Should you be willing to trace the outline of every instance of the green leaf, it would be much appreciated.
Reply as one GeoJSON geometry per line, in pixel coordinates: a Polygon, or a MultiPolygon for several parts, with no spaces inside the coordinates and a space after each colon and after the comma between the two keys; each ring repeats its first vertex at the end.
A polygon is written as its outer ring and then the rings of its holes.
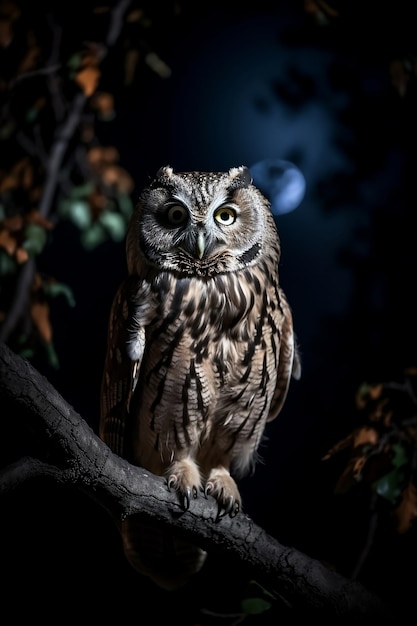
{"type": "Polygon", "coordinates": [[[16,272],[18,265],[14,258],[13,258],[4,250],[0,248],[0,275],[3,276],[12,274],[16,272]]]}
{"type": "Polygon", "coordinates": [[[92,182],[87,182],[83,184],[78,186],[73,187],[70,193],[70,197],[73,199],[79,199],[88,197],[94,190],[94,186],[92,182]]]}
{"type": "Polygon", "coordinates": [[[242,610],[245,614],[252,615],[259,614],[264,612],[271,608],[271,603],[266,600],[262,598],[247,598],[241,601],[241,606],[242,610]]]}
{"type": "Polygon", "coordinates": [[[47,358],[49,364],[52,368],[56,370],[59,369],[60,365],[57,353],[56,352],[55,348],[52,342],[44,344],[47,358]]]}
{"type": "Polygon", "coordinates": [[[82,53],[80,52],[76,52],[78,53],[75,53],[69,58],[67,62],[67,66],[74,72],[78,69],[82,61],[82,53]]]}
{"type": "Polygon", "coordinates": [[[30,256],[34,256],[40,253],[44,247],[47,240],[47,234],[45,228],[37,224],[28,224],[25,228],[25,240],[23,243],[23,248],[27,251],[30,256]]]}
{"type": "Polygon", "coordinates": [[[395,469],[379,479],[373,483],[373,487],[377,494],[382,497],[386,499],[392,503],[395,503],[402,491],[402,485],[404,477],[403,473],[395,469]]]}
{"type": "Polygon", "coordinates": [[[109,234],[112,239],[117,242],[122,241],[125,235],[126,231],[126,224],[124,219],[120,213],[104,211],[99,215],[99,221],[103,226],[109,234]]]}
{"type": "Polygon", "coordinates": [[[62,295],[65,297],[70,307],[75,307],[76,303],[73,293],[70,287],[62,283],[54,282],[44,287],[44,292],[48,295],[52,297],[56,297],[62,295]]]}
{"type": "Polygon", "coordinates": [[[19,350],[19,355],[24,359],[28,360],[32,359],[35,355],[35,351],[31,348],[27,347],[24,347],[19,350]]]}
{"type": "Polygon", "coordinates": [[[96,222],[88,229],[84,231],[81,236],[81,242],[85,249],[89,250],[93,249],[103,242],[107,240],[107,235],[103,227],[100,223],[96,222]]]}
{"type": "Polygon", "coordinates": [[[118,197],[118,201],[121,212],[124,216],[126,219],[130,219],[131,216],[133,211],[133,205],[132,200],[130,196],[125,194],[119,194],[118,197]]]}
{"type": "Polygon", "coordinates": [[[401,467],[409,463],[409,458],[404,447],[400,443],[396,443],[392,445],[394,453],[392,460],[392,465],[397,468],[401,467]]]}
{"type": "Polygon", "coordinates": [[[90,228],[92,220],[91,217],[90,205],[86,202],[81,200],[75,200],[69,204],[68,217],[73,224],[77,226],[81,230],[86,230],[90,228]]]}

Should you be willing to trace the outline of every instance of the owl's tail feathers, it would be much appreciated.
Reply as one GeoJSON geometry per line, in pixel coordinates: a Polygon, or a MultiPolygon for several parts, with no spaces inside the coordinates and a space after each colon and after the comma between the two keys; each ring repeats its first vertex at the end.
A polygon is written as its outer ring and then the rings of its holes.
{"type": "Polygon", "coordinates": [[[157,585],[166,590],[173,591],[182,587],[196,574],[200,571],[206,559],[206,552],[200,548],[183,540],[169,531],[154,527],[134,518],[128,518],[122,523],[121,530],[124,552],[129,562],[140,574],[150,577],[157,585]]]}

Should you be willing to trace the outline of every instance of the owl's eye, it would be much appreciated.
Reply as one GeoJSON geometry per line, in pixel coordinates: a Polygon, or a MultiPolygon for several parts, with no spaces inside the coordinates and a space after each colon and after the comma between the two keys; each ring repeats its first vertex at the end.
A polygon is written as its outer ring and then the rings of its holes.
{"type": "Polygon", "coordinates": [[[234,223],[236,219],[236,212],[232,208],[228,207],[219,207],[214,214],[214,218],[219,224],[224,225],[230,225],[234,223]]]}
{"type": "Polygon", "coordinates": [[[188,212],[182,205],[176,204],[168,208],[166,215],[169,222],[173,225],[179,225],[185,222],[188,217],[188,212]]]}

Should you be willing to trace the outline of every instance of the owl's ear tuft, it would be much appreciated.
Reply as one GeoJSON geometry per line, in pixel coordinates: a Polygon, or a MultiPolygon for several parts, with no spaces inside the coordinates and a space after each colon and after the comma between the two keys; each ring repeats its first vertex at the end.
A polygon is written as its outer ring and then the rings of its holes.
{"type": "Polygon", "coordinates": [[[156,178],[168,177],[168,178],[172,176],[173,174],[173,168],[170,166],[163,166],[157,171],[156,178]]]}
{"type": "Polygon", "coordinates": [[[237,182],[239,182],[241,186],[246,187],[250,185],[253,181],[252,176],[248,167],[244,166],[240,166],[238,167],[234,167],[229,169],[229,175],[231,179],[233,179],[237,182]]]}

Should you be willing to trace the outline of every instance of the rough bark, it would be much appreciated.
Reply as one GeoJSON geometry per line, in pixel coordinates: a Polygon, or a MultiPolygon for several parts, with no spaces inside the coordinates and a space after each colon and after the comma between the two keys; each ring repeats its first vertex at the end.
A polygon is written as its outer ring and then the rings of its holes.
{"type": "Polygon", "coordinates": [[[201,497],[193,500],[189,510],[184,512],[175,495],[167,490],[165,481],[113,454],[83,419],[30,363],[16,355],[4,344],[0,344],[0,403],[3,434],[10,425],[8,436],[13,438],[13,450],[22,450],[21,456],[3,460],[0,475],[0,496],[10,494],[29,481],[41,479],[50,480],[64,488],[77,489],[96,501],[117,523],[128,515],[139,515],[157,524],[167,525],[195,540],[206,550],[223,554],[249,568],[254,578],[262,582],[296,612],[305,611],[310,615],[319,614],[341,619],[349,623],[353,620],[375,618],[384,622],[394,616],[394,609],[357,583],[346,579],[315,560],[291,547],[284,546],[254,523],[250,517],[242,513],[233,518],[226,517],[216,520],[217,508],[214,499],[201,497]]]}

